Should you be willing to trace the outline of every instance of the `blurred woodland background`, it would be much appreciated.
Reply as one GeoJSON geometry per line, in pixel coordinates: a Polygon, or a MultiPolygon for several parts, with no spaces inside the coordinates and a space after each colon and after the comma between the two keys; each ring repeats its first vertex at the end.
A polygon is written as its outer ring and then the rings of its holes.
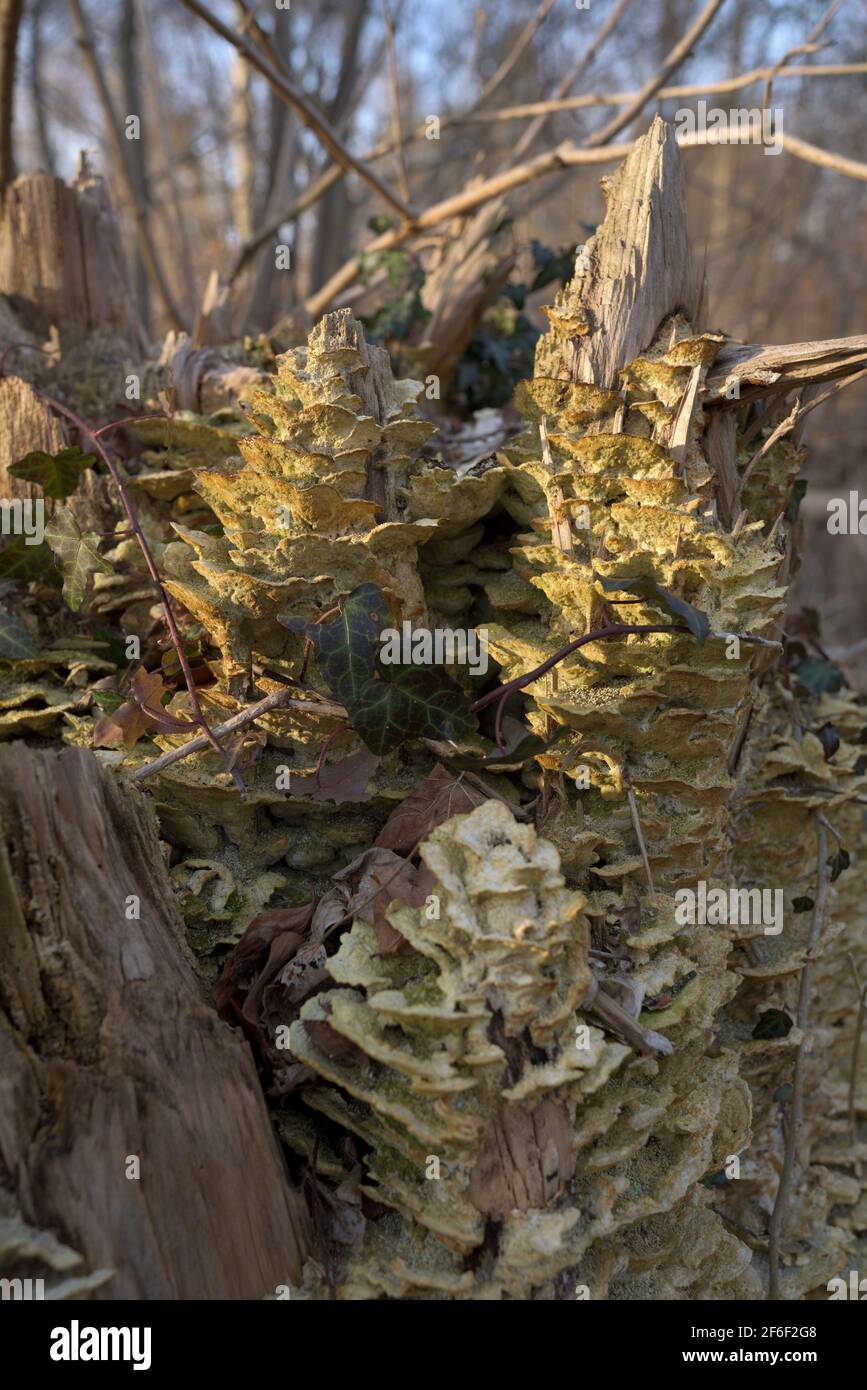
{"type": "MultiPolygon", "coordinates": [[[[655,111],[674,122],[683,107],[773,108],[791,147],[772,157],[759,144],[696,147],[685,152],[692,239],[705,249],[709,296],[706,324],[756,344],[849,336],[867,329],[867,165],[864,158],[866,0],[589,0],[505,0],[483,6],[436,0],[97,0],[0,0],[0,188],[36,169],[70,180],[103,176],[127,248],[135,313],[151,345],[171,330],[188,332],[195,347],[233,343],[245,361],[260,361],[301,340],[306,324],[329,307],[349,304],[407,372],[439,371],[444,387],[437,409],[453,421],[506,406],[516,380],[531,374],[535,339],[546,323],[542,314],[603,214],[600,181],[623,156],[611,154],[645,130],[655,111]],[[467,190],[451,214],[424,214],[467,190]]],[[[828,536],[826,500],[864,486],[863,440],[867,423],[867,382],[860,381],[808,416],[807,534],[799,600],[820,612],[822,640],[866,688],[867,536],[828,536]]]]}

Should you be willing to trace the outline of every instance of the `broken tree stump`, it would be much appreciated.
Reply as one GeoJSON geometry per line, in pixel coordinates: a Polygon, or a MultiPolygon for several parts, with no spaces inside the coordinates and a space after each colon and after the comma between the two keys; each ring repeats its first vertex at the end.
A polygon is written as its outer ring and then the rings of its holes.
{"type": "Polygon", "coordinates": [[[95,331],[115,336],[134,357],[144,353],[148,345],[134,308],[132,290],[118,225],[102,180],[84,168],[71,185],[54,176],[39,172],[20,176],[6,190],[0,224],[0,291],[7,296],[14,314],[24,328],[45,337],[54,325],[65,350],[95,331]]]}
{"type": "Polygon", "coordinates": [[[0,750],[0,1171],[8,1188],[3,1205],[17,1205],[21,1220],[81,1254],[95,1281],[94,1297],[113,1299],[258,1299],[299,1278],[307,1240],[306,1205],[288,1179],[246,1042],[219,1020],[200,994],[158,838],[156,819],[145,796],[114,780],[86,750],[39,751],[20,745],[0,750]]]}
{"type": "Polygon", "coordinates": [[[674,131],[658,117],[612,177],[601,180],[606,200],[606,216],[576,261],[576,275],[546,312],[555,330],[537,344],[536,372],[615,389],[621,369],[651,344],[664,318],[679,310],[697,324],[703,317],[704,277],[693,257],[686,226],[684,176],[674,131]]]}

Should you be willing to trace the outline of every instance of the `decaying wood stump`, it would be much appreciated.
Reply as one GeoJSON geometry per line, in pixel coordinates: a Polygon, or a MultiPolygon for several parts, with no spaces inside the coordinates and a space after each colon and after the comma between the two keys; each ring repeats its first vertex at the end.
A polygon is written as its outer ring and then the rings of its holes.
{"type": "MultiPolygon", "coordinates": [[[[63,425],[57,416],[48,411],[32,386],[18,376],[0,377],[0,420],[4,424],[0,436],[0,498],[15,499],[36,503],[45,499],[41,487],[11,475],[9,468],[32,450],[58,451],[68,443],[63,425]]],[[[110,478],[94,469],[88,469],[82,474],[76,493],[65,502],[84,531],[108,532],[115,527],[120,512],[120,503],[116,489],[110,478]]],[[[0,551],[9,543],[12,537],[0,536],[0,551]]],[[[46,520],[53,504],[49,503],[46,520]]]]}
{"type": "Polygon", "coordinates": [[[57,177],[40,172],[20,176],[6,190],[0,227],[0,291],[6,295],[17,318],[26,329],[45,336],[56,325],[62,348],[74,345],[94,330],[117,336],[136,355],[146,350],[146,340],[137,316],[119,229],[102,180],[85,170],[69,185],[57,177]]]}
{"type": "Polygon", "coordinates": [[[35,485],[9,475],[8,468],[31,450],[58,451],[65,443],[63,429],[59,420],[47,411],[28,382],[16,376],[0,377],[0,416],[3,426],[0,436],[0,496],[37,499],[43,495],[41,489],[35,485]]]}
{"type": "Polygon", "coordinates": [[[308,1232],[303,1200],[288,1180],[247,1046],[201,999],[149,804],[145,797],[111,778],[87,751],[41,752],[20,745],[0,750],[0,1171],[12,1192],[0,1193],[0,1215],[16,1202],[23,1222],[81,1253],[102,1298],[261,1298],[300,1274],[308,1232]]]}

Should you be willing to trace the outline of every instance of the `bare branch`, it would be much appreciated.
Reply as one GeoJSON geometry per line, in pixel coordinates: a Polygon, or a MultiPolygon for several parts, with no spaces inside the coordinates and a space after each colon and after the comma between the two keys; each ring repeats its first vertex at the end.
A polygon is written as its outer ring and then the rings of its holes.
{"type": "Polygon", "coordinates": [[[806,404],[802,404],[801,399],[797,399],[791,411],[776,427],[749,461],[741,477],[738,492],[738,503],[755,468],[761,460],[782,437],[794,430],[798,423],[816,407],[844,388],[867,375],[867,368],[863,368],[839,381],[806,404]]]}
{"type": "MultiPolygon", "coordinates": [[[[571,142],[565,142],[529,161],[499,173],[484,181],[471,184],[458,194],[443,200],[417,215],[413,222],[384,233],[367,244],[364,254],[392,249],[405,243],[421,232],[473,210],[491,199],[543,176],[571,167],[616,163],[628,155],[637,142],[614,145],[580,147],[571,142]]],[[[830,153],[779,131],[777,136],[786,152],[808,161],[867,182],[867,164],[830,153]]],[[[360,271],[361,257],[352,257],[306,302],[307,312],[314,318],[319,317],[338,295],[354,283],[360,271]]],[[[681,148],[695,148],[727,143],[727,130],[679,135],[676,141],[681,148]]],[[[730,143],[744,143],[739,137],[730,143]]]]}
{"type": "MultiPolygon", "coordinates": [[[[271,693],[255,704],[244,709],[210,731],[215,740],[224,737],[253,722],[262,715],[278,708],[296,709],[306,713],[335,718],[346,718],[346,712],[342,706],[328,702],[297,699],[291,688],[287,687],[271,693]]],[[[183,745],[168,751],[134,772],[134,780],[141,781],[161,771],[174,763],[208,747],[210,740],[204,736],[198,736],[183,745]]]]}
{"type": "Polygon", "coordinates": [[[383,8],[386,37],[391,105],[391,117],[392,135],[395,152],[397,175],[401,195],[405,203],[409,204],[411,200],[406,167],[404,143],[401,130],[398,73],[395,46],[394,26],[389,4],[389,0],[383,0],[383,8]]]}
{"type": "MultiPolygon", "coordinates": [[[[418,233],[473,210],[498,195],[551,172],[575,165],[612,163],[627,154],[633,145],[611,146],[601,150],[580,149],[570,143],[565,143],[525,164],[502,172],[485,181],[471,185],[458,194],[442,200],[416,217],[414,223],[382,234],[364,248],[365,253],[387,250],[405,243],[418,233]]],[[[361,262],[360,257],[352,257],[307,302],[307,311],[316,319],[340,292],[353,283],[359,273],[361,262]]]]}
{"type": "MultiPolygon", "coordinates": [[[[542,101],[524,103],[488,111],[472,111],[443,120],[442,129],[474,124],[486,124],[603,106],[621,106],[637,99],[635,91],[605,94],[592,92],[573,97],[562,96],[542,101]]],[[[656,94],[658,101],[739,91],[767,78],[769,68],[757,68],[734,77],[696,84],[674,85],[660,89],[656,94]]],[[[811,65],[807,67],[785,67],[776,74],[777,79],[788,79],[841,77],[867,74],[867,62],[831,65],[811,65]]],[[[414,140],[423,138],[423,130],[419,129],[408,138],[414,140]]],[[[370,159],[380,157],[379,147],[367,155],[370,159]]]]}
{"type": "Polygon", "coordinates": [[[689,57],[694,46],[705,32],[725,0],[708,0],[707,4],[691,27],[669,53],[657,73],[645,84],[625,110],[615,116],[585,142],[588,148],[594,148],[605,144],[615,135],[627,126],[639,115],[646,104],[660,89],[671,74],[689,57]]]}
{"type": "MultiPolygon", "coordinates": [[[[820,167],[827,168],[862,181],[867,181],[867,163],[848,158],[819,148],[788,133],[778,132],[784,151],[820,167]]],[[[685,144],[691,143],[685,140],[685,144]]]]}
{"type": "Polygon", "coordinates": [[[816,42],[831,20],[843,4],[845,0],[832,0],[831,4],[810,32],[803,44],[793,47],[785,53],[778,64],[768,72],[762,103],[763,108],[767,108],[770,104],[773,81],[778,74],[780,69],[793,57],[815,51],[817,46],[816,42]]]}
{"type": "Polygon", "coordinates": [[[325,192],[344,176],[345,170],[338,164],[333,164],[317,179],[276,218],[258,231],[239,248],[227,278],[228,285],[232,286],[248,262],[265,243],[285,224],[293,221],[322,197],[325,192]]]}
{"type": "MultiPolygon", "coordinates": [[[[619,0],[590,44],[561,80],[555,90],[553,106],[559,99],[564,98],[571,89],[579,76],[589,65],[614,30],[630,0],[619,0]]],[[[515,149],[515,157],[520,158],[530,148],[541,132],[547,122],[549,111],[536,114],[536,118],[524,132],[515,149]]]]}
{"type": "Polygon", "coordinates": [[[485,84],[473,108],[475,109],[483,104],[503,82],[512,71],[526,50],[534,36],[557,0],[542,0],[537,11],[522,30],[508,54],[491,77],[485,84]]]}
{"type": "MultiPolygon", "coordinates": [[[[234,46],[279,95],[295,110],[304,124],[315,133],[332,158],[345,169],[356,173],[406,222],[413,222],[413,212],[368,166],[364,161],[352,155],[333,128],[289,77],[275,68],[246,36],[234,32],[197,0],[180,0],[183,4],[225,40],[234,46]]],[[[70,0],[70,3],[77,4],[79,0],[70,0]]]]}

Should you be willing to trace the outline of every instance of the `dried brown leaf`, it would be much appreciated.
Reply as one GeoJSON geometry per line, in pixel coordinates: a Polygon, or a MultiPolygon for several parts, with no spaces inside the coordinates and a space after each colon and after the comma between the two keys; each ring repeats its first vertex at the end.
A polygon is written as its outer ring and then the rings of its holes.
{"type": "Polygon", "coordinates": [[[326,766],[317,773],[308,777],[292,777],[291,782],[291,795],[296,796],[305,796],[315,801],[331,801],[338,805],[346,803],[360,803],[370,799],[367,787],[381,760],[365,747],[338,763],[326,766]]]}
{"type": "Polygon", "coordinates": [[[162,675],[157,671],[150,673],[140,667],[133,677],[131,684],[134,699],[119,706],[113,713],[104,715],[96,722],[93,732],[93,747],[109,748],[121,745],[129,752],[142,737],[156,726],[158,722],[145,709],[159,709],[165,690],[162,675]]]}
{"type": "Polygon", "coordinates": [[[387,820],[375,842],[375,846],[404,855],[409,854],[434,828],[455,815],[471,811],[486,799],[482,792],[453,777],[442,765],[437,764],[431,773],[404,799],[387,820]]]}

